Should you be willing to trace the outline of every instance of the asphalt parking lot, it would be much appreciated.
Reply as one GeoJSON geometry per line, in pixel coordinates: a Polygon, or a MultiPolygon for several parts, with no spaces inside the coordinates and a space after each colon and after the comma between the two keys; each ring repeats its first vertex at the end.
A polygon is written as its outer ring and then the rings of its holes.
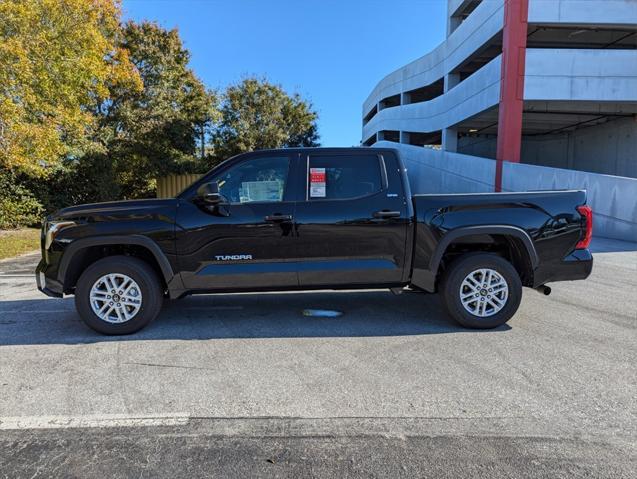
{"type": "Polygon", "coordinates": [[[76,315],[72,298],[52,299],[37,293],[32,272],[37,255],[0,263],[0,477],[244,477],[254,475],[282,477],[636,477],[637,471],[637,244],[597,240],[594,273],[587,281],[555,284],[548,298],[526,288],[519,313],[508,325],[492,331],[465,331],[443,315],[436,296],[413,293],[396,296],[384,291],[219,295],[193,297],[168,303],[157,321],[135,336],[115,338],[103,337],[86,328],[76,315]],[[344,312],[338,318],[314,318],[301,315],[305,308],[328,308],[344,312]]]}

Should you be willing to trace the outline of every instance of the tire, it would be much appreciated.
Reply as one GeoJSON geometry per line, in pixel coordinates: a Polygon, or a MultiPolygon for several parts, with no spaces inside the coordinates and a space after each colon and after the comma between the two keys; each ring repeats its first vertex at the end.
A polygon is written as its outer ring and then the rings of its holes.
{"type": "Polygon", "coordinates": [[[146,326],[157,317],[162,307],[163,297],[162,285],[157,275],[150,265],[139,259],[126,256],[110,256],[97,261],[89,266],[83,273],[79,279],[75,290],[75,303],[77,311],[85,323],[94,330],[105,335],[122,335],[135,333],[146,326]],[[128,296],[104,296],[116,290],[107,291],[112,286],[117,287],[118,283],[122,287],[131,286],[124,293],[128,296]],[[104,318],[100,317],[93,308],[93,303],[98,309],[102,304],[105,312],[101,313],[104,317],[107,310],[110,314],[104,318]],[[125,283],[125,277],[133,281],[125,283]],[[117,299],[121,299],[121,303],[116,303],[117,299]],[[90,299],[94,293],[94,300],[90,299]],[[122,307],[117,308],[118,304],[122,307]]]}
{"type": "Polygon", "coordinates": [[[488,253],[470,253],[460,257],[451,264],[443,277],[440,291],[443,305],[451,317],[464,327],[475,329],[491,329],[503,325],[512,318],[519,308],[522,296],[522,285],[519,275],[513,265],[503,258],[497,255],[488,253]],[[490,279],[492,287],[483,288],[485,283],[479,284],[490,279]],[[461,296],[466,299],[467,307],[463,305],[461,296]],[[502,279],[506,284],[506,289],[502,284],[502,279]]]}

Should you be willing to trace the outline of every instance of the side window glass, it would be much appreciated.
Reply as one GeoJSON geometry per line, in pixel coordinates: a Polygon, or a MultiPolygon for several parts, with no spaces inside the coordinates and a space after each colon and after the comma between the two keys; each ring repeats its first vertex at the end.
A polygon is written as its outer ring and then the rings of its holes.
{"type": "Polygon", "coordinates": [[[220,192],[230,203],[277,202],[282,201],[287,181],[289,165],[289,157],[267,157],[247,160],[229,169],[214,179],[218,182],[220,192]]]}
{"type": "Polygon", "coordinates": [[[379,158],[375,155],[355,156],[320,156],[310,157],[307,185],[308,189],[307,194],[308,200],[313,201],[357,198],[371,195],[381,191],[382,185],[379,158]]]}

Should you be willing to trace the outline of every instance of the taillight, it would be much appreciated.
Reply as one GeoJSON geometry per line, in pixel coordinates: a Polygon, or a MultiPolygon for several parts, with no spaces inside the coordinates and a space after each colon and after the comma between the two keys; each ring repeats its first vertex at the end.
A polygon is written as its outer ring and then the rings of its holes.
{"type": "Polygon", "coordinates": [[[593,224],[593,220],[592,209],[587,205],[577,206],[577,211],[581,214],[584,219],[585,223],[585,234],[576,245],[576,249],[587,249],[590,245],[592,237],[593,224]]]}

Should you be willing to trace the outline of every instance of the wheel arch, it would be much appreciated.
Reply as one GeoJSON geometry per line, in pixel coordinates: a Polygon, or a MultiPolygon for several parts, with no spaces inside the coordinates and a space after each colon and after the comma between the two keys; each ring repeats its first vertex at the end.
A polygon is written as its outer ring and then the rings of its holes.
{"type": "Polygon", "coordinates": [[[65,250],[61,260],[58,272],[58,279],[66,292],[74,288],[81,272],[90,264],[101,257],[110,256],[110,254],[93,254],[97,249],[104,248],[133,247],[139,251],[145,252],[146,257],[142,256],[141,259],[145,260],[151,264],[164,284],[170,289],[171,282],[175,276],[172,268],[164,253],[154,241],[146,236],[138,235],[118,236],[104,236],[84,238],[72,242],[65,250]]]}
{"type": "Polygon", "coordinates": [[[498,238],[503,238],[510,249],[512,257],[511,261],[514,265],[523,279],[524,285],[530,285],[533,281],[532,276],[539,263],[539,258],[533,242],[527,232],[518,227],[507,225],[491,225],[489,226],[474,226],[458,228],[450,231],[442,237],[429,261],[428,268],[429,272],[419,286],[428,291],[432,292],[436,291],[439,274],[444,264],[443,260],[449,252],[451,247],[469,240],[476,246],[476,251],[480,251],[479,246],[486,244],[497,243],[498,238]],[[477,238],[490,238],[482,241],[477,238]]]}

